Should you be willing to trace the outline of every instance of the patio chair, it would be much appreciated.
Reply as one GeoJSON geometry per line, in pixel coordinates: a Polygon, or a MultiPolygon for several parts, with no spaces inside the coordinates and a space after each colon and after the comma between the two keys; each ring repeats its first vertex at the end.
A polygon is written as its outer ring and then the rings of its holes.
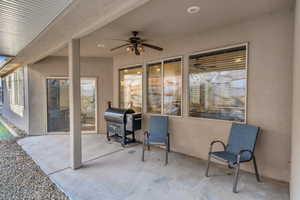
{"type": "Polygon", "coordinates": [[[166,116],[151,116],[150,121],[150,127],[149,131],[145,131],[144,136],[143,146],[142,153],[142,160],[144,163],[144,156],[146,145],[149,151],[150,151],[150,145],[156,145],[165,146],[166,151],[165,154],[165,165],[169,164],[168,163],[168,153],[170,150],[170,139],[168,131],[168,117],[166,116]]]}
{"type": "Polygon", "coordinates": [[[210,176],[208,175],[211,159],[212,157],[218,160],[222,161],[227,162],[229,167],[235,168],[233,188],[233,192],[237,194],[237,187],[240,167],[240,163],[252,161],[253,160],[254,167],[257,181],[260,182],[259,174],[258,171],[255,157],[254,152],[257,136],[259,132],[259,128],[251,125],[247,125],[243,124],[233,123],[231,129],[230,134],[227,146],[222,141],[218,140],[213,141],[210,145],[210,149],[208,155],[208,161],[206,173],[206,177],[210,176]],[[216,144],[219,143],[224,147],[224,151],[220,151],[214,152],[212,151],[214,144],[216,144]]]}

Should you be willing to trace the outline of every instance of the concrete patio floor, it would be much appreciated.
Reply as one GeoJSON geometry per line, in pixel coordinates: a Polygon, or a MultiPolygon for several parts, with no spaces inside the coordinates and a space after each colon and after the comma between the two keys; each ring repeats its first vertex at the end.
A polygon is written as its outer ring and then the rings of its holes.
{"type": "Polygon", "coordinates": [[[228,175],[231,170],[216,164],[212,165],[211,170],[211,177],[207,178],[204,175],[206,165],[206,161],[190,157],[176,153],[170,153],[168,166],[164,166],[164,152],[159,149],[153,149],[149,152],[146,152],[146,161],[141,163],[141,145],[134,145],[123,149],[120,144],[113,142],[107,142],[104,135],[83,135],[82,139],[83,145],[83,156],[84,166],[76,171],[69,168],[69,136],[63,135],[55,135],[51,136],[37,136],[27,137],[18,141],[22,147],[51,179],[73,200],[150,200],[154,199],[165,200],[232,200],[289,200],[289,185],[264,179],[262,183],[257,183],[254,175],[246,172],[241,173],[239,185],[239,194],[232,194],[232,176],[228,175]]]}

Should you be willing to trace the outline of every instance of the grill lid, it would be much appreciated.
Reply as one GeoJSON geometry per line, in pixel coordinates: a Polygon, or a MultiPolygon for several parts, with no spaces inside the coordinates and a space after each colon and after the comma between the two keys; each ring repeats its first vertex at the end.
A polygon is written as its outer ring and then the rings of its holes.
{"type": "Polygon", "coordinates": [[[125,109],[115,108],[109,107],[111,108],[108,108],[104,114],[104,118],[109,121],[119,122],[120,123],[126,123],[126,114],[130,114],[135,112],[131,109],[125,109]]]}
{"type": "Polygon", "coordinates": [[[123,115],[131,113],[133,113],[135,112],[131,109],[127,109],[113,108],[108,108],[106,111],[106,113],[113,113],[123,115]]]}

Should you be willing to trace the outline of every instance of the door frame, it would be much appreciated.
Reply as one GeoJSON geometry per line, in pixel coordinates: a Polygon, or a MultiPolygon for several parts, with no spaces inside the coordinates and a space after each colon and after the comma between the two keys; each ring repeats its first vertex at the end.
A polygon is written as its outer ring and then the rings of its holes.
{"type": "MultiPolygon", "coordinates": [[[[46,108],[45,117],[45,134],[48,135],[69,135],[70,133],[71,132],[63,131],[49,132],[48,129],[48,87],[47,83],[49,79],[55,79],[66,80],[70,79],[66,76],[50,76],[45,78],[45,96],[46,94],[45,103],[45,110],[46,108]]],[[[95,82],[95,130],[93,131],[81,131],[81,133],[86,134],[97,134],[98,132],[98,91],[98,78],[96,77],[81,77],[80,79],[90,80],[94,80],[95,82]]]]}

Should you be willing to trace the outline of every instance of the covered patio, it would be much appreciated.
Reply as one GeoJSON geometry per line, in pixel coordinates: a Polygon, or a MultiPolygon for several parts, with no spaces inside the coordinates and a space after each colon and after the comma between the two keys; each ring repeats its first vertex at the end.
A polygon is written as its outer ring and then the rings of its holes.
{"type": "Polygon", "coordinates": [[[177,153],[170,153],[169,165],[164,167],[163,156],[163,151],[155,148],[146,154],[146,161],[141,163],[141,145],[137,144],[126,148],[122,148],[119,143],[111,142],[107,142],[106,138],[102,135],[83,135],[82,140],[83,144],[82,148],[83,152],[83,167],[75,171],[70,168],[68,163],[69,155],[69,147],[70,143],[69,136],[63,135],[51,136],[34,136],[25,138],[18,141],[21,146],[53,181],[73,200],[81,199],[92,200],[106,199],[113,200],[168,199],[211,200],[215,199],[230,200],[289,200],[289,194],[288,185],[284,183],[274,181],[264,178],[262,182],[258,183],[253,175],[247,172],[241,172],[239,187],[240,193],[236,194],[232,193],[232,181],[231,170],[217,164],[213,164],[210,178],[205,178],[206,161],[177,153]]]}
{"type": "Polygon", "coordinates": [[[299,173],[298,144],[299,97],[297,88],[299,55],[300,9],[299,0],[296,8],[294,0],[256,0],[250,1],[228,0],[224,3],[217,0],[112,0],[91,0],[89,4],[82,0],[74,0],[56,19],[27,46],[22,49],[0,74],[5,79],[3,115],[29,135],[17,141],[44,172],[73,200],[87,199],[120,200],[160,199],[235,200],[298,200],[299,173]],[[170,150],[169,164],[164,166],[164,153],[169,154],[160,148],[154,148],[146,152],[145,162],[141,161],[142,151],[141,142],[149,141],[146,133],[151,127],[152,117],[166,117],[166,125],[163,138],[166,150],[170,150]],[[222,166],[217,160],[211,165],[210,177],[205,176],[207,160],[212,154],[212,141],[223,142],[213,150],[221,151],[223,145],[225,154],[234,157],[222,166]],[[236,149],[227,152],[233,124],[255,127],[256,132],[250,139],[249,132],[240,131],[246,139],[236,137],[236,149]],[[132,134],[132,144],[126,145],[107,140],[105,134],[113,133],[126,141],[126,133],[132,134]],[[140,125],[136,130],[126,124],[127,118],[126,112],[139,115],[140,125]],[[233,193],[233,170],[226,164],[238,166],[234,175],[238,178],[240,161],[245,162],[241,168],[237,194],[233,193]],[[262,182],[257,182],[251,162],[257,163],[262,182]],[[106,114],[110,108],[120,111],[111,114],[115,118],[109,123],[106,114]],[[249,148],[242,148],[243,144],[250,142],[249,148]],[[244,153],[248,153],[248,159],[241,159],[244,153]]]}

